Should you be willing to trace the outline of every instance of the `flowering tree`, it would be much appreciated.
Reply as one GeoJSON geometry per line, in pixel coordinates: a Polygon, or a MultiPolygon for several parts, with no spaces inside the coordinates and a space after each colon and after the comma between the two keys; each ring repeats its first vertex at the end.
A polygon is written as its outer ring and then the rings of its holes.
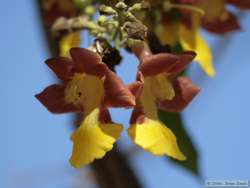
{"type": "MultiPolygon", "coordinates": [[[[186,67],[194,61],[198,63],[203,71],[209,76],[215,76],[212,52],[200,32],[202,28],[213,34],[221,35],[241,29],[236,16],[228,10],[228,5],[232,5],[240,9],[250,9],[250,0],[172,0],[156,1],[148,0],[144,1],[88,0],[40,0],[40,6],[45,28],[48,33],[48,39],[54,58],[44,61],[54,72],[62,83],[49,86],[35,96],[51,113],[58,113],[77,112],[80,116],[76,130],[71,136],[73,148],[70,160],[71,165],[77,168],[90,164],[96,159],[101,159],[111,150],[123,130],[123,125],[113,122],[108,108],[133,108],[128,133],[134,143],[154,155],[170,157],[174,161],[199,177],[199,170],[197,162],[198,154],[189,136],[184,129],[180,112],[193,100],[200,90],[185,74],[186,67]],[[129,53],[133,53],[139,63],[135,77],[135,81],[126,86],[116,73],[116,66],[120,64],[122,57],[120,53],[120,49],[124,49],[129,53]],[[85,29],[94,39],[93,43],[89,46],[82,48],[80,32],[85,29]]],[[[109,160],[104,159],[96,162],[93,165],[103,187],[111,187],[109,183],[102,178],[109,170],[100,171],[100,167],[104,169],[105,163],[111,163],[118,159],[124,165],[109,175],[114,176],[120,173],[118,184],[113,187],[140,187],[132,170],[120,152],[114,151],[109,160]]]]}

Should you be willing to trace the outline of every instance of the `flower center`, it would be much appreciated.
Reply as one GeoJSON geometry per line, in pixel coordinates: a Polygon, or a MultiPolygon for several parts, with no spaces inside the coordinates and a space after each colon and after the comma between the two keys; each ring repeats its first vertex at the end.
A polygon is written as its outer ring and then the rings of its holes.
{"type": "Polygon", "coordinates": [[[103,81],[99,78],[96,76],[84,74],[77,74],[79,73],[75,74],[71,80],[67,85],[65,91],[65,98],[64,98],[67,103],[73,103],[73,104],[84,108],[85,113],[87,113],[99,106],[104,95],[104,90],[103,81]]]}

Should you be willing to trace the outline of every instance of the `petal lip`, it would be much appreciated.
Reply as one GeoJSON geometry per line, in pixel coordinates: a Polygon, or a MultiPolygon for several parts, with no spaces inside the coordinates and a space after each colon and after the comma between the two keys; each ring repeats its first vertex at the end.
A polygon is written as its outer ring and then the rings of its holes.
{"type": "Polygon", "coordinates": [[[104,102],[105,105],[111,107],[120,107],[129,108],[135,106],[135,97],[124,84],[122,81],[116,74],[109,70],[107,70],[105,75],[104,84],[105,93],[104,102]]]}
{"type": "Polygon", "coordinates": [[[180,58],[176,55],[167,53],[159,53],[159,54],[148,56],[142,60],[140,66],[139,64],[138,70],[142,73],[144,77],[151,76],[169,71],[179,59],[180,58]]]}
{"type": "Polygon", "coordinates": [[[107,67],[104,63],[102,63],[101,57],[96,53],[87,49],[77,47],[73,47],[72,49],[71,47],[70,53],[74,62],[75,62],[75,68],[76,72],[82,73],[84,72],[88,74],[93,75],[100,77],[104,77],[103,76],[108,68],[107,67]]]}
{"type": "Polygon", "coordinates": [[[176,137],[172,131],[168,128],[163,123],[158,120],[147,118],[146,118],[145,122],[142,123],[144,124],[131,124],[131,125],[128,130],[128,134],[135,144],[139,146],[145,150],[157,156],[161,156],[166,155],[174,158],[180,160],[186,160],[185,156],[181,151],[178,145],[176,137]]]}
{"type": "Polygon", "coordinates": [[[86,115],[82,123],[74,133],[72,134],[71,139],[73,142],[73,147],[72,154],[70,160],[71,165],[76,168],[82,167],[90,163],[96,159],[103,158],[106,153],[112,149],[114,144],[120,136],[123,130],[123,126],[121,124],[111,123],[101,123],[99,120],[99,114],[100,110],[101,109],[97,108],[93,110],[87,115],[86,115]]]}
{"type": "Polygon", "coordinates": [[[212,22],[207,20],[205,16],[203,20],[202,18],[202,26],[207,30],[213,33],[222,35],[227,33],[230,32],[236,31],[241,29],[240,25],[235,15],[230,12],[228,12],[228,18],[225,20],[221,20],[218,18],[212,22]]]}
{"type": "Polygon", "coordinates": [[[77,112],[80,111],[80,108],[71,104],[66,103],[64,99],[64,88],[66,87],[59,85],[55,84],[50,86],[49,86],[46,88],[40,93],[34,96],[50,111],[50,112],[58,114],[63,113],[73,112],[77,112]]]}
{"type": "Polygon", "coordinates": [[[69,58],[63,57],[59,57],[55,58],[51,58],[45,61],[45,62],[50,69],[56,74],[59,79],[65,82],[69,81],[73,75],[74,73],[74,64],[69,58]]]}
{"type": "Polygon", "coordinates": [[[173,86],[176,94],[174,98],[172,100],[158,101],[158,104],[159,108],[172,112],[179,112],[183,110],[194,98],[199,92],[200,90],[200,88],[193,84],[191,80],[185,77],[179,77],[173,82],[173,86]]]}

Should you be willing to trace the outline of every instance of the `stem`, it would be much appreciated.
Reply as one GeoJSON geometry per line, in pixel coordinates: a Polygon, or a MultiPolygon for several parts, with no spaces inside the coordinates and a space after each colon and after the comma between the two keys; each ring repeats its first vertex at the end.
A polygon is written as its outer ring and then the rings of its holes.
{"type": "Polygon", "coordinates": [[[192,11],[197,12],[203,16],[205,14],[204,10],[203,10],[200,8],[192,5],[184,4],[180,4],[172,3],[168,1],[164,3],[164,9],[168,11],[172,9],[172,8],[176,8],[189,10],[192,11]]]}
{"type": "Polygon", "coordinates": [[[133,52],[141,62],[145,57],[152,55],[152,53],[147,43],[143,41],[141,42],[133,42],[135,43],[131,45],[131,48],[133,52]]]}
{"type": "Polygon", "coordinates": [[[98,33],[102,33],[106,32],[105,28],[101,27],[93,21],[90,21],[88,16],[77,16],[79,17],[69,18],[71,19],[65,18],[60,18],[57,20],[55,22],[52,26],[51,28],[52,34],[56,35],[60,34],[61,31],[64,31],[71,32],[75,30],[84,30],[84,29],[89,31],[89,33],[94,33],[92,32],[98,33]],[[67,25],[67,27],[64,26],[67,25]]]}

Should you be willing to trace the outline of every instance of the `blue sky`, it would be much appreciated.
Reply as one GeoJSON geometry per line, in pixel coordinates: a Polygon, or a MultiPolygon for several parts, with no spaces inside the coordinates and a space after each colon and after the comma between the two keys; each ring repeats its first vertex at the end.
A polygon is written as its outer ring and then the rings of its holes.
{"type": "MultiPolygon", "coordinates": [[[[37,13],[32,0],[21,1],[13,0],[1,2],[0,20],[1,24],[0,37],[1,41],[0,50],[1,59],[0,80],[1,87],[0,98],[1,125],[0,138],[1,153],[0,158],[0,187],[9,188],[25,187],[30,188],[85,187],[90,188],[95,187],[91,173],[87,167],[84,172],[78,171],[70,167],[68,163],[72,145],[69,139],[71,128],[71,115],[52,115],[34,98],[34,94],[41,91],[44,87],[54,82],[52,74],[43,62],[48,56],[37,13]],[[84,184],[79,180],[84,177],[84,184]]],[[[204,75],[197,64],[193,64],[189,69],[190,76],[194,82],[202,87],[202,91],[194,101],[184,112],[187,131],[191,134],[195,144],[199,150],[201,155],[200,164],[204,179],[237,179],[250,180],[250,159],[249,140],[250,125],[249,121],[250,91],[249,83],[250,79],[250,60],[249,56],[250,42],[250,13],[243,15],[241,20],[243,31],[224,37],[208,37],[214,51],[217,76],[212,79],[204,75]]],[[[202,182],[198,182],[194,177],[163,158],[153,156],[139,149],[137,153],[131,156],[133,166],[144,184],[145,188],[172,187],[191,187],[196,188],[203,187],[202,182]]],[[[132,55],[126,55],[123,64],[119,67],[118,73],[126,83],[132,82],[135,76],[137,61],[132,55]]],[[[115,121],[122,123],[127,127],[130,111],[122,110],[112,110],[112,116],[115,121]]],[[[125,151],[135,147],[124,132],[119,143],[125,151]]]]}

